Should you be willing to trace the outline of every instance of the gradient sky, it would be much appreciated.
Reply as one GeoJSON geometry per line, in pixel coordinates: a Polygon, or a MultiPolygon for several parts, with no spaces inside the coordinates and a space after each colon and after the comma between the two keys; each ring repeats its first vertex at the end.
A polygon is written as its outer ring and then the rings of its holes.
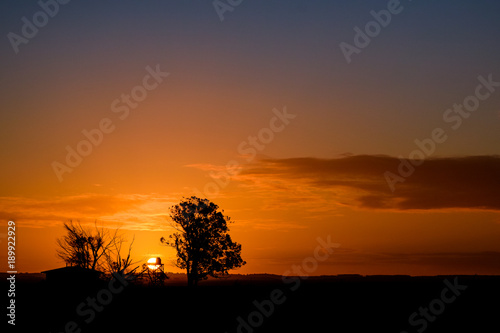
{"type": "Polygon", "coordinates": [[[38,272],[64,265],[55,255],[56,238],[63,234],[62,223],[70,219],[122,229],[130,241],[135,236],[133,254],[137,261],[160,255],[173,272],[174,251],[159,245],[159,237],[169,235],[168,208],[186,196],[202,194],[219,205],[232,220],[232,238],[241,243],[247,265],[233,273],[282,273],[313,254],[318,238],[329,237],[341,246],[311,274],[500,274],[500,87],[480,90],[490,94],[455,128],[443,118],[447,111],[476,93],[480,75],[500,83],[500,3],[496,1],[401,1],[399,14],[392,15],[391,22],[347,63],[339,45],[343,42],[354,45],[355,28],[374,20],[370,12],[387,9],[389,1],[349,1],[263,0],[243,1],[220,19],[211,1],[69,1],[16,53],[8,37],[11,32],[22,36],[23,16],[31,22],[41,8],[37,2],[7,0],[0,3],[1,61],[0,177],[1,271],[6,270],[6,221],[16,220],[18,272],[38,272]],[[85,137],[81,131],[95,129],[107,117],[115,128],[69,173],[64,173],[60,182],[53,168],[53,162],[65,163],[67,145],[74,149],[85,137]],[[386,171],[398,174],[399,158],[415,157],[416,140],[428,140],[439,127],[446,136],[414,171],[391,191],[384,177],[386,171]],[[148,67],[170,73],[122,120],[111,104],[143,83],[148,67]],[[285,111],[293,117],[270,137],[265,136],[274,116],[285,111]],[[259,132],[266,140],[254,156],[248,148],[259,132]],[[228,182],[224,174],[227,162],[236,161],[239,167],[228,182]]]}

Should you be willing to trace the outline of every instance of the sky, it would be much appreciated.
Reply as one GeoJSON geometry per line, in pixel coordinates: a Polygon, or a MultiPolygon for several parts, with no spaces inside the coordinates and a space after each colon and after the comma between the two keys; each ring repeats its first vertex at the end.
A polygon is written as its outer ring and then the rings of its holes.
{"type": "Polygon", "coordinates": [[[500,274],[500,76],[499,1],[355,1],[298,0],[210,1],[23,1],[5,0],[0,4],[1,60],[0,121],[0,245],[0,271],[7,271],[7,222],[16,222],[16,263],[19,272],[37,272],[65,265],[56,255],[56,239],[64,234],[63,223],[71,220],[112,229],[119,228],[130,242],[134,238],[132,257],[140,262],[159,255],[166,264],[165,271],[180,272],[173,264],[176,252],[160,244],[160,238],[173,232],[169,222],[169,207],[192,195],[209,198],[235,223],[230,224],[232,239],[242,244],[242,257],[248,264],[231,273],[283,273],[311,258],[319,240],[329,238],[339,246],[309,274],[399,274],[422,275],[455,274],[500,274]]]}

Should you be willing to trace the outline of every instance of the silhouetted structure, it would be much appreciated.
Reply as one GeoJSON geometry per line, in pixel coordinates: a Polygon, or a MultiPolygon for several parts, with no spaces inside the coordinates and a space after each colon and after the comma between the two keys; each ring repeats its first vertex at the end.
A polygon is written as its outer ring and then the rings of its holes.
{"type": "Polygon", "coordinates": [[[143,265],[143,270],[139,275],[143,278],[147,279],[150,285],[155,286],[162,286],[168,277],[164,272],[164,264],[162,264],[160,257],[156,257],[154,262],[148,261],[148,263],[143,265]]]}
{"type": "Polygon", "coordinates": [[[46,281],[50,283],[61,284],[71,284],[90,283],[98,281],[102,273],[98,271],[91,269],[84,268],[76,266],[67,266],[69,267],[64,267],[45,271],[41,271],[46,275],[46,281]]]}

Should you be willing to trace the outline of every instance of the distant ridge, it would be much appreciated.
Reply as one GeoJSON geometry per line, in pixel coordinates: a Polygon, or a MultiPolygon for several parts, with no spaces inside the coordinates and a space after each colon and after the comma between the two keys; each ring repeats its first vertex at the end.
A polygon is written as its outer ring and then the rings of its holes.
{"type": "MultiPolygon", "coordinates": [[[[349,274],[339,274],[335,275],[303,276],[289,276],[292,278],[297,277],[305,281],[318,282],[335,282],[358,281],[374,282],[379,281],[401,281],[413,279],[415,280],[428,279],[442,279],[458,277],[483,279],[494,278],[498,278],[498,275],[447,275],[425,276],[395,275],[371,275],[349,274]]],[[[210,277],[206,280],[201,281],[199,285],[235,285],[278,283],[283,283],[283,276],[275,274],[265,273],[254,273],[250,274],[231,274],[222,278],[214,278],[210,277]]],[[[20,282],[37,282],[45,280],[45,274],[41,273],[16,273],[16,280],[20,282]]],[[[165,283],[166,286],[171,285],[183,285],[187,282],[186,273],[179,273],[165,272],[169,278],[165,283]]],[[[0,272],[0,279],[4,280],[11,275],[5,272],[0,272]]]]}

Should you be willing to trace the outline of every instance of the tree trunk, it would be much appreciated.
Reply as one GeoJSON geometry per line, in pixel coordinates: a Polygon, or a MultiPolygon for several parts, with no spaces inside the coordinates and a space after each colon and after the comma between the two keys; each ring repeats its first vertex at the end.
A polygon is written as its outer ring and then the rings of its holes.
{"type": "Polygon", "coordinates": [[[191,266],[189,260],[186,260],[186,267],[187,279],[188,287],[191,287],[192,285],[192,277],[191,266]]]}
{"type": "Polygon", "coordinates": [[[197,265],[194,263],[192,263],[190,269],[191,267],[190,271],[188,268],[187,272],[188,286],[191,287],[196,287],[197,285],[198,280],[197,265]]]}

